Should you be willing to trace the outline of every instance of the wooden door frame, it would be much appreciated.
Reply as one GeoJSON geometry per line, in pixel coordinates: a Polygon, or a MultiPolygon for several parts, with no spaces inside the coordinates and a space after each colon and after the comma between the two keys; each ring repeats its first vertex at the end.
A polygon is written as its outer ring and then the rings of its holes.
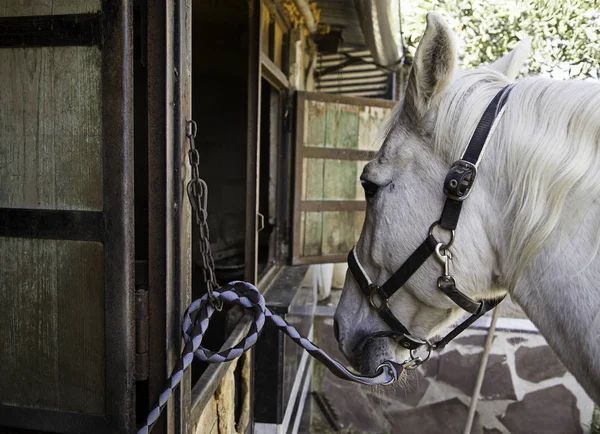
{"type": "MultiPolygon", "coordinates": [[[[132,0],[117,1],[102,0],[101,13],[80,15],[81,20],[96,29],[102,29],[103,37],[84,44],[79,37],[70,38],[39,37],[38,28],[46,29],[50,35],[60,35],[61,28],[52,25],[57,17],[47,16],[2,18],[13,22],[23,21],[24,25],[34,20],[39,24],[30,27],[30,34],[21,35],[33,46],[101,45],[102,139],[103,171],[103,212],[23,210],[22,221],[5,221],[0,235],[53,239],[89,240],[90,226],[98,236],[92,240],[104,242],[104,302],[105,316],[104,333],[106,346],[105,367],[105,414],[96,415],[0,405],[0,421],[9,422],[11,427],[28,429],[54,431],[59,428],[65,433],[88,432],[93,433],[132,432],[135,428],[135,360],[134,356],[135,340],[134,300],[133,149],[133,68],[131,56],[132,48],[132,0]],[[41,214],[60,214],[57,225],[50,228],[36,226],[41,214]],[[28,233],[20,233],[24,227],[28,233]]],[[[6,40],[1,39],[0,47],[10,47],[6,40]]],[[[0,210],[3,215],[10,213],[10,209],[0,210]]],[[[93,36],[94,30],[87,32],[93,36]]]]}
{"type": "MultiPolygon", "coordinates": [[[[182,353],[181,324],[184,312],[191,302],[191,208],[187,198],[186,186],[190,178],[190,169],[187,159],[189,144],[186,134],[186,121],[191,119],[191,0],[147,0],[147,19],[148,115],[148,205],[149,235],[148,267],[149,337],[148,402],[143,406],[151,406],[156,403],[176,362],[182,353]]],[[[172,405],[167,406],[152,430],[157,433],[187,433],[191,431],[190,411],[191,403],[191,371],[184,374],[179,386],[172,395],[172,405]]]]}

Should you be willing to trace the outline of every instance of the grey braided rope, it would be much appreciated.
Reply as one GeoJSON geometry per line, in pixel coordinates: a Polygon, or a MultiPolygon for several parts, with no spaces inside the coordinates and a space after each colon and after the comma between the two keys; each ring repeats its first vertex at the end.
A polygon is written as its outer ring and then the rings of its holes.
{"type": "Polygon", "coordinates": [[[200,360],[211,363],[220,363],[232,360],[240,356],[255,344],[267,318],[271,320],[278,329],[286,334],[296,343],[306,350],[312,356],[322,363],[335,375],[340,378],[367,385],[375,385],[388,384],[397,380],[402,367],[392,362],[388,362],[381,366],[377,375],[371,377],[354,374],[345,368],[342,364],[325,353],[317,346],[307,339],[301,336],[295,328],[287,324],[283,319],[266,308],[264,299],[255,286],[249,283],[240,281],[234,281],[213,291],[213,296],[225,303],[239,305],[253,313],[254,320],[246,337],[233,347],[219,352],[214,352],[201,346],[203,338],[215,309],[211,305],[208,294],[194,301],[188,308],[184,316],[183,325],[183,335],[185,343],[181,356],[177,362],[170,377],[167,381],[168,385],[160,395],[157,404],[148,414],[145,425],[139,429],[138,434],[145,434],[149,433],[181,380],[186,369],[191,365],[194,355],[200,360]]]}

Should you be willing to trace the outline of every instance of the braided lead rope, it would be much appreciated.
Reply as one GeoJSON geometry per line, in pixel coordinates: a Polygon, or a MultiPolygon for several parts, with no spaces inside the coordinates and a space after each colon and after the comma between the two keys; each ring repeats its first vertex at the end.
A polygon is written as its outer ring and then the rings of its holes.
{"type": "Polygon", "coordinates": [[[186,369],[191,365],[194,355],[199,359],[211,363],[220,363],[232,360],[240,356],[255,344],[265,322],[265,317],[270,319],[279,330],[290,336],[292,340],[306,350],[312,356],[322,363],[335,375],[339,378],[367,385],[377,385],[388,384],[396,380],[403,367],[390,361],[381,366],[376,376],[371,377],[358,375],[349,371],[339,362],[328,355],[306,338],[302,337],[296,329],[286,323],[283,319],[266,308],[264,299],[255,286],[246,282],[234,281],[212,292],[214,298],[226,303],[239,305],[251,311],[254,316],[254,320],[246,337],[233,347],[219,352],[213,352],[201,346],[202,339],[215,310],[211,305],[208,294],[194,301],[185,312],[183,323],[183,335],[185,343],[181,357],[177,362],[170,377],[167,381],[168,386],[159,396],[158,404],[148,414],[145,425],[139,429],[138,434],[148,434],[160,415],[178,384],[181,380],[186,369]]]}

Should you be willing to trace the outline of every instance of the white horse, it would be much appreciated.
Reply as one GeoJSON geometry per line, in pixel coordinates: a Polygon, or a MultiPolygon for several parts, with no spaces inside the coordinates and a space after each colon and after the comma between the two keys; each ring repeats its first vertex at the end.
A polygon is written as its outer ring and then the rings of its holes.
{"type": "MultiPolygon", "coordinates": [[[[563,362],[595,402],[600,402],[600,200],[600,84],[588,81],[564,81],[527,77],[515,82],[497,126],[491,134],[478,169],[477,181],[469,198],[465,202],[452,249],[452,273],[461,292],[476,300],[489,299],[509,293],[528,315],[563,362]]],[[[440,16],[429,12],[426,31],[416,53],[403,100],[391,117],[383,144],[375,159],[365,166],[362,176],[368,203],[365,221],[355,252],[369,278],[379,285],[387,280],[423,240],[431,223],[439,219],[445,198],[441,185],[452,162],[459,159],[488,103],[498,91],[512,82],[530,52],[529,41],[523,41],[515,50],[489,66],[467,71],[457,71],[457,50],[454,36],[440,16]]],[[[335,331],[341,350],[356,369],[372,375],[385,360],[404,361],[409,354],[393,340],[374,333],[390,329],[360,290],[355,278],[349,272],[335,317],[335,331]]],[[[465,313],[435,286],[441,265],[431,256],[389,301],[392,314],[417,338],[429,339],[457,321],[465,313]]],[[[449,235],[440,231],[439,240],[449,235]]]]}

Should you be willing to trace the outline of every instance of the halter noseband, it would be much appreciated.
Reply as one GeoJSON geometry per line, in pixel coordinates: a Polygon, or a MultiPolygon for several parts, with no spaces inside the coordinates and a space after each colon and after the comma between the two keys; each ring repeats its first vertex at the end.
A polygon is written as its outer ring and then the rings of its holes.
{"type": "Polygon", "coordinates": [[[392,331],[375,332],[374,337],[392,337],[403,347],[411,351],[411,359],[404,363],[404,369],[414,369],[428,359],[432,351],[441,349],[480,317],[497,306],[504,298],[477,301],[464,294],[456,288],[455,280],[450,273],[451,255],[449,249],[454,240],[454,232],[457,226],[463,202],[469,195],[473,186],[481,156],[486,147],[491,132],[501,114],[507,98],[511,90],[511,86],[506,86],[496,94],[485,110],[460,160],[453,163],[445,179],[443,186],[446,200],[440,219],[431,225],[428,235],[422,243],[387,281],[380,286],[371,281],[358,259],[355,246],[348,255],[349,269],[373,308],[376,310],[392,331]],[[437,281],[437,287],[457,305],[472,315],[434,344],[411,335],[409,331],[392,313],[389,304],[389,300],[427,260],[433,253],[444,269],[437,281]],[[437,226],[450,232],[450,240],[446,243],[438,242],[432,233],[437,226]],[[425,345],[428,352],[424,359],[416,356],[415,351],[425,345]]]}

